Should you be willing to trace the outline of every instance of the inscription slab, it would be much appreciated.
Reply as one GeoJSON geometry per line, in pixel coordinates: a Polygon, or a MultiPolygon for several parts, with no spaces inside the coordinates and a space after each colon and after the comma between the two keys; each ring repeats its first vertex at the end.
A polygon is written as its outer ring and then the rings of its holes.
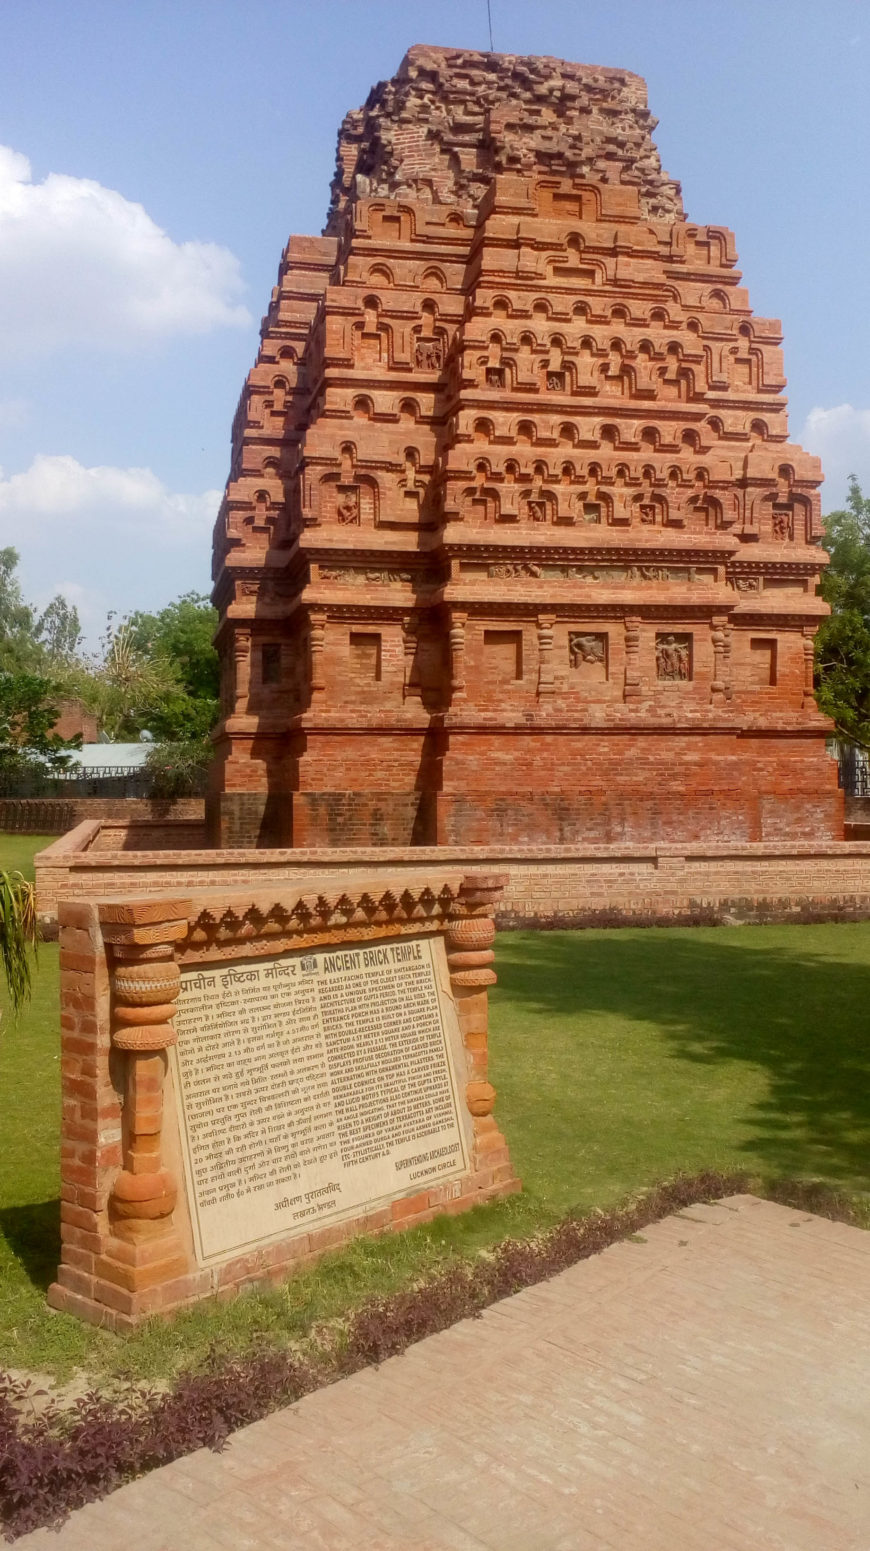
{"type": "Polygon", "coordinates": [[[285,1237],[465,1172],[469,1167],[462,1087],[457,1078],[461,1046],[442,939],[422,936],[183,968],[175,1020],[178,1042],[172,1051],[189,1203],[197,1256],[204,1264],[276,1236],[285,1237]]]}

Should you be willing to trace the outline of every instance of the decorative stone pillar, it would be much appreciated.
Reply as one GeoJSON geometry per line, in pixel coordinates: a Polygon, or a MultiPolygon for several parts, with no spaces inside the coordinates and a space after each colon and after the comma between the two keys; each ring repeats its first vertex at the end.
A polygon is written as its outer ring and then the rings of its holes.
{"type": "Polygon", "coordinates": [[[417,647],[417,618],[413,615],[404,617],[402,621],[403,663],[403,699],[407,699],[410,693],[413,668],[417,647]]]}
{"type": "Polygon", "coordinates": [[[806,711],[816,711],[816,705],[814,691],[814,649],[815,627],[803,626],[803,660],[804,664],[802,709],[806,711]]]}
{"type": "Polygon", "coordinates": [[[712,621],[711,633],[714,659],[711,687],[711,699],[714,703],[723,701],[729,697],[730,685],[730,642],[727,616],[715,616],[712,621]]]}
{"type": "Polygon", "coordinates": [[[465,627],[467,615],[461,614],[453,614],[450,621],[449,636],[451,671],[451,696],[453,700],[465,698],[466,689],[465,674],[465,627]]]}
{"type": "Polygon", "coordinates": [[[247,714],[250,689],[251,665],[251,632],[249,628],[236,626],[233,637],[234,681],[234,713],[241,716],[247,714]]]}
{"type": "Polygon", "coordinates": [[[453,993],[467,1057],[466,1103],[473,1118],[474,1134],[475,1168],[505,1166],[508,1162],[507,1146],[492,1116],[496,1094],[487,1077],[488,1053],[488,989],[498,979],[493,969],[495,928],[491,912],[507,881],[507,875],[470,874],[463,878],[459,894],[459,903],[464,915],[449,922],[446,935],[447,959],[453,993]]]}
{"type": "Polygon", "coordinates": [[[310,682],[312,699],[323,697],[326,690],[324,656],[326,617],[325,613],[312,611],[310,618],[310,682]]]}
{"type": "Polygon", "coordinates": [[[642,695],[640,668],[640,633],[641,619],[636,616],[625,616],[625,662],[624,701],[639,700],[642,695]]]}
{"type": "Polygon", "coordinates": [[[174,944],[188,934],[188,901],[162,901],[100,906],[101,936],[111,951],[112,1047],[123,1054],[123,1162],[109,1196],[110,1236],[97,1266],[97,1275],[131,1294],[126,1312],[135,1312],[135,1295],[156,1284],[168,1282],[188,1271],[188,1261],[172,1221],[178,1186],[162,1159],[163,1092],[166,1069],[166,1051],[177,1039],[171,1021],[181,978],[174,957],[174,944]]]}
{"type": "Polygon", "coordinates": [[[539,661],[538,684],[538,697],[554,695],[555,683],[553,657],[555,615],[538,615],[537,625],[539,661]]]}

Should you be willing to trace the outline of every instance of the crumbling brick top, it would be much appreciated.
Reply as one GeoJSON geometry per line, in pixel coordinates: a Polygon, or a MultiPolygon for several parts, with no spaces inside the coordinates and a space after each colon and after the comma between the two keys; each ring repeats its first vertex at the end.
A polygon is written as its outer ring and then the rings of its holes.
{"type": "Polygon", "coordinates": [[[544,173],[638,187],[643,215],[651,219],[676,221],[684,218],[679,185],[664,172],[651,136],[657,122],[648,111],[645,81],[630,71],[568,62],[549,57],[506,55],[417,45],[408,50],[395,77],[374,87],[364,107],[346,114],[339,133],[336,170],[325,234],[337,234],[340,215],[354,198],[378,196],[476,208],[495,173],[544,173]]]}

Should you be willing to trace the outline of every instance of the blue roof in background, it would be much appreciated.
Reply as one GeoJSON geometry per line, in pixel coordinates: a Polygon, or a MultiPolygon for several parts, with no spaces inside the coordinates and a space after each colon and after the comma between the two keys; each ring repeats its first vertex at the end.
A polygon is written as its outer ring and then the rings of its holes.
{"type": "Polygon", "coordinates": [[[151,741],[110,743],[104,742],[84,743],[80,750],[70,750],[71,764],[70,769],[74,766],[87,773],[108,767],[115,769],[123,768],[134,770],[142,767],[150,751],[154,746],[151,741]]]}

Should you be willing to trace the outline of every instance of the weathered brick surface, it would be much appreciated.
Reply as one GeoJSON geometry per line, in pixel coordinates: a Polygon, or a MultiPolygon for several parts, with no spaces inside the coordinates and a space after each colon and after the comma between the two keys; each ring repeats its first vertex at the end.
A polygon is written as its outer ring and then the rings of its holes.
{"type": "Polygon", "coordinates": [[[626,70],[420,47],[343,122],[326,235],[290,238],[234,425],[232,469],[215,532],[214,573],[224,685],[209,833],[223,847],[702,842],[843,838],[842,799],[812,691],[813,634],[827,607],[815,593],[820,566],[819,462],[788,441],[779,323],[752,315],[730,231],[690,222],[653,146],[644,82],[626,70]]]}

